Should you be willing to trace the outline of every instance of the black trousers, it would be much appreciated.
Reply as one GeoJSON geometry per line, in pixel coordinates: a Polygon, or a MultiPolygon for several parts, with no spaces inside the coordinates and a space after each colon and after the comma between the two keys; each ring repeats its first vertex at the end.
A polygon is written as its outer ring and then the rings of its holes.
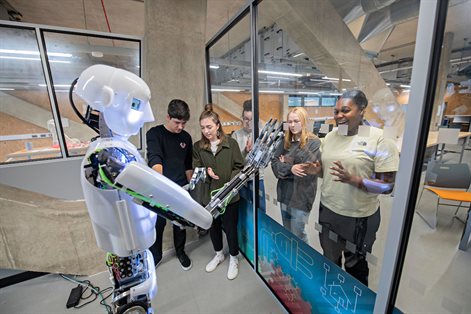
{"type": "MultiPolygon", "coordinates": [[[[153,245],[149,249],[153,255],[155,263],[162,258],[162,248],[163,234],[167,221],[164,217],[158,216],[157,221],[155,226],[156,232],[156,239],[153,245]]],[[[177,225],[171,224],[173,227],[173,234],[174,244],[177,256],[180,256],[184,251],[185,244],[186,240],[186,228],[181,229],[177,225]]]]}
{"type": "Polygon", "coordinates": [[[376,233],[379,227],[380,221],[380,212],[379,207],[373,215],[359,218],[340,215],[332,211],[320,202],[319,213],[319,222],[322,227],[322,232],[319,233],[320,242],[324,255],[339,266],[342,267],[342,254],[343,252],[344,261],[343,265],[346,271],[361,282],[367,286],[368,282],[369,268],[366,259],[366,252],[371,253],[372,247],[376,238],[376,233]]]}
{"type": "Polygon", "coordinates": [[[221,251],[223,248],[222,227],[224,227],[229,248],[229,252],[231,256],[237,256],[239,252],[238,237],[237,231],[238,217],[238,210],[239,202],[235,202],[227,206],[224,214],[220,216],[213,220],[213,223],[210,229],[210,235],[214,250],[217,251],[221,251]]]}

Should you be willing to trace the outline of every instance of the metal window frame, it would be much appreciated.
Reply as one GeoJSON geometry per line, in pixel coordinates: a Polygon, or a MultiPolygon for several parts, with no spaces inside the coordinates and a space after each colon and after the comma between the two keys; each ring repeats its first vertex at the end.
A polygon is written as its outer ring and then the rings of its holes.
{"type": "Polygon", "coordinates": [[[410,149],[402,150],[399,169],[397,174],[395,196],[392,204],[391,213],[377,295],[374,309],[374,313],[389,313],[393,311],[397,296],[406,254],[410,233],[412,226],[418,190],[421,178],[422,167],[426,146],[433,108],[433,104],[438,76],[438,71],[447,13],[448,0],[430,0],[420,2],[419,16],[414,61],[412,71],[411,88],[409,104],[414,104],[406,114],[404,136],[402,146],[410,149]]]}
{"type": "MultiPolygon", "coordinates": [[[[70,159],[83,158],[83,156],[70,156],[67,147],[65,139],[65,133],[62,125],[62,121],[59,107],[52,82],[52,74],[46,53],[46,40],[44,36],[45,32],[69,35],[90,36],[107,39],[116,40],[130,41],[138,43],[139,47],[139,76],[142,76],[143,48],[143,38],[138,36],[123,35],[114,33],[110,33],[77,29],[62,27],[57,27],[46,25],[1,20],[0,27],[7,27],[15,29],[34,30],[40,56],[41,66],[43,70],[46,86],[51,108],[51,114],[55,124],[61,153],[62,157],[54,158],[42,158],[30,160],[20,160],[7,163],[1,163],[0,168],[6,167],[26,165],[34,164],[44,162],[59,162],[65,159],[70,159]]],[[[144,135],[141,128],[139,132],[139,150],[145,149],[144,144],[144,135]]]]}

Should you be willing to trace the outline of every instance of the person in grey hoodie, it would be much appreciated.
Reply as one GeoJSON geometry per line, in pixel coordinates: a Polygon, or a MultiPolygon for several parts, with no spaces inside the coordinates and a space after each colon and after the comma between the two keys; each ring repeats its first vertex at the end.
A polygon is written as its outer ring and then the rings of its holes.
{"type": "Polygon", "coordinates": [[[277,149],[271,161],[271,166],[274,174],[278,180],[277,185],[277,200],[280,204],[283,226],[295,235],[307,243],[307,235],[305,229],[316,194],[317,186],[317,175],[308,173],[308,167],[313,163],[317,163],[320,158],[320,142],[319,138],[307,130],[307,125],[308,115],[305,109],[297,107],[290,110],[287,115],[287,128],[285,132],[283,141],[277,149]]]}

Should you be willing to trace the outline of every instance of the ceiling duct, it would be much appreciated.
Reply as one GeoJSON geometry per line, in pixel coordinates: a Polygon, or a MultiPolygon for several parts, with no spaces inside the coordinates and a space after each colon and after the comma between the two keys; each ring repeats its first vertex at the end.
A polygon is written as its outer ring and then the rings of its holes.
{"type": "Polygon", "coordinates": [[[361,8],[362,6],[363,11],[367,14],[377,11],[386,7],[397,1],[398,0],[360,0],[361,8]]]}
{"type": "Polygon", "coordinates": [[[384,8],[399,0],[331,0],[332,5],[333,5],[337,12],[343,19],[346,24],[350,23],[362,16],[379,10],[384,8]]]}
{"type": "Polygon", "coordinates": [[[4,0],[0,0],[0,19],[4,20],[17,21],[21,21],[23,17],[21,13],[12,6],[8,1],[4,0]]]}
{"type": "MultiPolygon", "coordinates": [[[[420,0],[399,0],[379,10],[367,14],[358,38],[359,42],[362,43],[376,35],[394,26],[405,22],[411,19],[418,17],[420,2],[420,0]]],[[[367,2],[366,0],[361,2],[367,2]]]]}

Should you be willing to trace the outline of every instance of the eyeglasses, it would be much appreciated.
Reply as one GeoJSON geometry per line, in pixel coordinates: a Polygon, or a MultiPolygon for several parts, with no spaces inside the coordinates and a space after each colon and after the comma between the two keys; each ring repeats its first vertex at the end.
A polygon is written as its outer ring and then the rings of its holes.
{"type": "Polygon", "coordinates": [[[244,117],[243,120],[245,122],[251,122],[252,120],[253,119],[248,119],[244,117]]]}

